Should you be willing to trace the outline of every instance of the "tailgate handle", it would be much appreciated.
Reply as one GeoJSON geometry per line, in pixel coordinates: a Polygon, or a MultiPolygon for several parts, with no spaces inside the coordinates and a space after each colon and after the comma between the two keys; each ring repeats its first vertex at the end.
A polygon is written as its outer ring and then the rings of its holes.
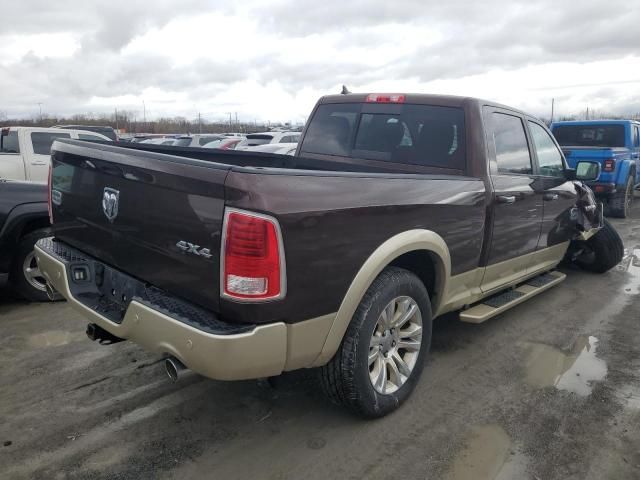
{"type": "Polygon", "coordinates": [[[559,197],[559,195],[554,193],[547,193],[542,197],[547,201],[554,201],[558,199],[559,197]]]}
{"type": "Polygon", "coordinates": [[[516,196],[514,195],[498,195],[497,198],[498,203],[507,204],[514,204],[516,201],[516,196]]]}

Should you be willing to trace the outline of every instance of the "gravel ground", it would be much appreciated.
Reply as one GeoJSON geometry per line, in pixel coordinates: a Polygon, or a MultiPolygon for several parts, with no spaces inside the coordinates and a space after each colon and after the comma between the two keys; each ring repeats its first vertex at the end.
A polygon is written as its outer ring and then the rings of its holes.
{"type": "Polygon", "coordinates": [[[312,371],[295,372],[268,382],[247,381],[227,383],[212,381],[190,374],[174,385],[167,380],[160,358],[126,342],[104,347],[88,341],[84,335],[85,321],[65,304],[27,304],[0,293],[0,318],[3,332],[0,347],[0,478],[75,479],[215,478],[228,479],[428,478],[463,479],[640,479],[640,205],[630,220],[612,220],[624,239],[628,255],[619,267],[601,276],[569,268],[566,282],[482,325],[463,324],[452,315],[436,321],[431,356],[415,393],[398,412],[377,421],[361,421],[328,403],[320,393],[312,371]]]}

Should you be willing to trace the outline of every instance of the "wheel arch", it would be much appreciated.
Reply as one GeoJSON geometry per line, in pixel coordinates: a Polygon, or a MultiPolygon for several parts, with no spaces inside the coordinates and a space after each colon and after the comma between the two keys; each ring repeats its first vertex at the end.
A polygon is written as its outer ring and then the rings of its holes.
{"type": "Polygon", "coordinates": [[[435,232],[429,230],[415,229],[400,233],[389,239],[379,246],[366,260],[352,281],[335,316],[320,353],[312,365],[319,366],[328,362],[337,351],[349,324],[364,295],[375,279],[385,268],[392,265],[405,268],[415,274],[425,283],[432,303],[432,312],[437,312],[447,289],[447,284],[451,274],[451,263],[449,250],[443,238],[435,232]]]}

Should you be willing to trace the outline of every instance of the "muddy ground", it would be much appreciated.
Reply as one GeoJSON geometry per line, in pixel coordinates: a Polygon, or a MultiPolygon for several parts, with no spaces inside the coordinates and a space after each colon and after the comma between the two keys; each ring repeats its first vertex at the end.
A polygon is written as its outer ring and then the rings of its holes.
{"type": "Polygon", "coordinates": [[[378,421],[361,421],[325,401],[311,371],[280,376],[273,387],[265,382],[217,382],[190,375],[175,385],[168,382],[160,359],[127,342],[103,347],[85,339],[85,321],[65,304],[26,304],[5,294],[0,299],[0,478],[83,479],[205,478],[302,479],[421,478],[436,479],[640,479],[640,205],[630,220],[613,222],[624,238],[628,253],[620,267],[602,276],[567,268],[567,281],[520,306],[481,325],[463,324],[452,315],[436,322],[431,355],[418,388],[399,412],[378,421]]]}

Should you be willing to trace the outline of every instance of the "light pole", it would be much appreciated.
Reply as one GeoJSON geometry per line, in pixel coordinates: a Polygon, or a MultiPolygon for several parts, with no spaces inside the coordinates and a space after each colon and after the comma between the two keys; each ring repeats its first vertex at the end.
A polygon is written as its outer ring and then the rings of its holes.
{"type": "Polygon", "coordinates": [[[42,122],[42,110],[41,108],[42,102],[38,102],[39,110],[39,121],[42,122]]]}

